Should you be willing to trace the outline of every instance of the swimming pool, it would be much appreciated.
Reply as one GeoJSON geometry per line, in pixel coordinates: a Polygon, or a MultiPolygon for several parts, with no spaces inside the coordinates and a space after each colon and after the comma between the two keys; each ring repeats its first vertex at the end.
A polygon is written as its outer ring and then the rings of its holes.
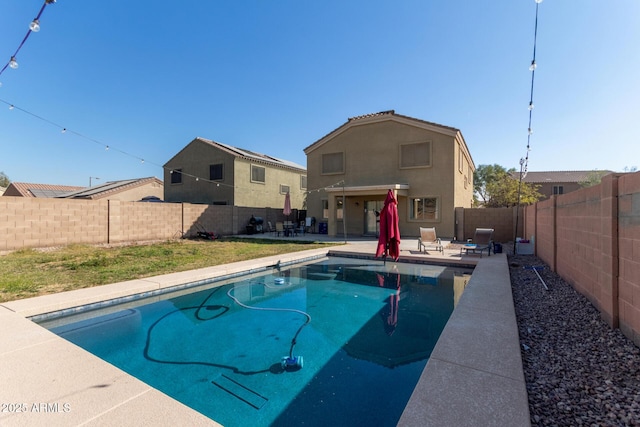
{"type": "Polygon", "coordinates": [[[226,426],[245,425],[354,425],[395,425],[401,414],[436,342],[471,274],[471,269],[336,258],[332,257],[315,263],[276,269],[265,274],[244,277],[223,285],[217,283],[194,292],[163,296],[161,300],[151,303],[139,301],[124,308],[69,317],[40,323],[54,332],[226,426]]]}

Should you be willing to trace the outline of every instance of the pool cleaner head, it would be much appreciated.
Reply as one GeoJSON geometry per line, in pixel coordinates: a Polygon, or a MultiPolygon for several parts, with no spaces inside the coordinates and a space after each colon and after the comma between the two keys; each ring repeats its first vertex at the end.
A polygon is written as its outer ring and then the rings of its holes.
{"type": "Polygon", "coordinates": [[[303,356],[284,356],[281,361],[281,365],[283,370],[288,371],[296,371],[303,368],[303,356]]]}

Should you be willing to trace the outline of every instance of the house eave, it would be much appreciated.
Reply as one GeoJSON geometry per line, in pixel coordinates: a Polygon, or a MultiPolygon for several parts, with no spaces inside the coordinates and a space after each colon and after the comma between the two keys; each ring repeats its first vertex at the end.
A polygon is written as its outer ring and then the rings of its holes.
{"type": "Polygon", "coordinates": [[[326,188],[325,189],[327,193],[335,193],[344,194],[348,196],[356,196],[385,195],[387,194],[388,190],[392,190],[396,195],[407,196],[410,188],[410,184],[400,184],[394,183],[392,184],[369,185],[365,186],[334,186],[326,188]]]}

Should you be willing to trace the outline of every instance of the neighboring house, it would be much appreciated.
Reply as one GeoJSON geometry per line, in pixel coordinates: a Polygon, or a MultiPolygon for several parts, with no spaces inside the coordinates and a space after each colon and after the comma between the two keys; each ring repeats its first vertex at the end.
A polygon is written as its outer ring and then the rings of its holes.
{"type": "Polygon", "coordinates": [[[59,198],[82,199],[95,200],[104,199],[124,201],[144,201],[149,198],[163,198],[163,182],[157,178],[153,177],[142,178],[107,182],[106,183],[83,188],[73,192],[58,196],[59,198]]]}
{"type": "Polygon", "coordinates": [[[2,196],[26,197],[45,198],[54,198],[80,190],[86,187],[74,186],[56,185],[15,182],[11,182],[2,196]]]}
{"type": "Polygon", "coordinates": [[[307,217],[314,217],[319,225],[316,232],[326,227],[329,235],[343,235],[345,228],[348,235],[376,235],[378,230],[377,214],[382,209],[387,190],[392,189],[398,201],[401,236],[419,236],[419,227],[435,227],[439,237],[455,237],[455,207],[471,208],[473,200],[473,176],[475,166],[464,138],[458,129],[397,114],[392,110],[350,118],[347,122],[306,148],[309,190],[307,201],[307,217]]]}
{"type": "MultiPolygon", "coordinates": [[[[539,187],[537,191],[544,196],[539,200],[544,200],[549,198],[553,195],[565,194],[583,188],[583,183],[591,180],[596,179],[613,172],[605,170],[589,170],[585,171],[540,171],[536,172],[528,171],[522,181],[539,187]]],[[[513,179],[519,180],[520,175],[519,172],[512,172],[513,179]]]]}
{"type": "Polygon", "coordinates": [[[198,137],[188,144],[164,165],[165,182],[164,197],[166,202],[178,202],[255,207],[283,208],[286,192],[290,193],[291,207],[295,209],[303,209],[306,186],[307,173],[305,168],[295,163],[198,137]]]}

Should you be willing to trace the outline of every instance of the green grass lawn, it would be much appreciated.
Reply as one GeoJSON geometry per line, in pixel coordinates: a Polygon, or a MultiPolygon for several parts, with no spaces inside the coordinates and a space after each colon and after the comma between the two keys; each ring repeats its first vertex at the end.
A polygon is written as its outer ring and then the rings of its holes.
{"type": "Polygon", "coordinates": [[[85,245],[73,245],[62,248],[44,250],[26,249],[0,256],[0,302],[8,301],[64,291],[189,270],[246,260],[328,246],[321,243],[291,242],[250,239],[232,239],[211,240],[182,240],[151,244],[141,244],[107,248],[85,245]]]}

